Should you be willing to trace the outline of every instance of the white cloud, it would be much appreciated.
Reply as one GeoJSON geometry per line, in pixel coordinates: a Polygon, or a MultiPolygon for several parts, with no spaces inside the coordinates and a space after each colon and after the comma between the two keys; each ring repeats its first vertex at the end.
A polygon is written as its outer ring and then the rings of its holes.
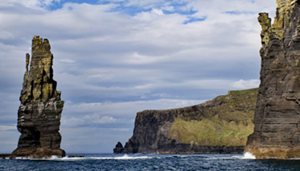
{"type": "MultiPolygon", "coordinates": [[[[204,100],[196,100],[174,99],[158,99],[156,100],[142,100],[138,101],[116,102],[90,103],[73,103],[69,102],[65,104],[67,112],[69,113],[73,113],[74,117],[79,119],[77,120],[86,120],[91,123],[93,122],[102,123],[113,122],[117,122],[117,117],[127,117],[133,119],[136,113],[143,110],[148,109],[157,110],[161,109],[176,108],[194,105],[199,104],[204,100]]],[[[63,120],[70,125],[73,123],[69,120],[70,116],[63,116],[63,120]]]]}
{"type": "Polygon", "coordinates": [[[165,57],[159,57],[161,58],[149,56],[143,55],[137,52],[133,52],[124,62],[124,63],[133,64],[150,64],[159,62],[165,57]]]}
{"type": "Polygon", "coordinates": [[[152,13],[156,14],[160,16],[163,16],[164,14],[162,10],[158,9],[152,9],[152,13]]]}
{"type": "Polygon", "coordinates": [[[10,6],[21,5],[25,7],[33,8],[37,9],[42,7],[46,7],[50,5],[55,2],[59,2],[62,0],[6,0],[2,3],[4,4],[0,4],[0,8],[2,6],[7,7],[5,6],[10,6]]]}
{"type": "Polygon", "coordinates": [[[74,127],[78,126],[82,126],[96,124],[100,124],[98,125],[105,124],[111,124],[116,122],[117,120],[117,119],[111,116],[102,116],[98,114],[94,114],[88,115],[88,113],[87,113],[81,117],[80,116],[74,117],[68,117],[67,119],[63,119],[62,122],[63,125],[66,126],[70,126],[74,127]]]}
{"type": "Polygon", "coordinates": [[[17,130],[16,129],[16,125],[0,125],[0,132],[13,131],[17,130]]]}
{"type": "Polygon", "coordinates": [[[240,80],[233,83],[233,88],[238,89],[242,89],[257,88],[259,86],[260,82],[260,81],[256,79],[252,79],[250,80],[240,80]]]}
{"type": "Polygon", "coordinates": [[[71,64],[75,63],[75,61],[74,60],[65,58],[66,59],[63,59],[59,60],[59,62],[71,64]]]}

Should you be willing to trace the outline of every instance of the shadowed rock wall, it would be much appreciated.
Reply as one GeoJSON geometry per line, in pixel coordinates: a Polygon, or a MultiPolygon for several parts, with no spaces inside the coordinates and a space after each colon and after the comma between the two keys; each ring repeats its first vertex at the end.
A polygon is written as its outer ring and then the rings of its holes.
{"type": "Polygon", "coordinates": [[[246,151],[252,153],[258,158],[289,158],[300,157],[300,26],[300,11],[299,0],[277,0],[277,12],[273,25],[267,13],[260,13],[258,19],[262,28],[261,36],[262,40],[262,46],[260,53],[262,61],[261,74],[261,83],[259,90],[255,115],[255,129],[253,134],[249,136],[246,151]]]}

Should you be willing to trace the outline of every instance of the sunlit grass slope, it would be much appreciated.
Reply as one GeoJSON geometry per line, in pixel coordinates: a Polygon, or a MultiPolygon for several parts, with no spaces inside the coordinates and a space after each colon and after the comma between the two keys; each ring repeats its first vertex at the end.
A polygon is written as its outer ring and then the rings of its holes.
{"type": "Polygon", "coordinates": [[[174,122],[173,122],[169,131],[169,138],[174,139],[179,143],[200,145],[207,146],[244,146],[246,143],[248,135],[252,133],[254,128],[253,119],[256,102],[257,89],[249,89],[251,90],[230,91],[228,95],[218,97],[214,99],[203,104],[202,112],[202,117],[199,117],[199,120],[194,120],[186,119],[182,117],[177,117],[174,122]]]}

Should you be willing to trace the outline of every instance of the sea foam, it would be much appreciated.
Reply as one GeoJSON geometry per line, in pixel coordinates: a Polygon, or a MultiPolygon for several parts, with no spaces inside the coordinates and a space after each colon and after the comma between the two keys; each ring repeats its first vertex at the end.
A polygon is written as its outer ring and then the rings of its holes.
{"type": "Polygon", "coordinates": [[[242,158],[243,159],[256,159],[256,158],[253,154],[249,152],[245,152],[242,158]]]}
{"type": "Polygon", "coordinates": [[[83,157],[70,157],[66,156],[68,157],[58,158],[50,158],[47,160],[64,161],[70,161],[87,160],[140,160],[147,159],[151,159],[154,157],[146,156],[131,156],[126,154],[122,156],[111,156],[95,157],[91,156],[83,157]]]}

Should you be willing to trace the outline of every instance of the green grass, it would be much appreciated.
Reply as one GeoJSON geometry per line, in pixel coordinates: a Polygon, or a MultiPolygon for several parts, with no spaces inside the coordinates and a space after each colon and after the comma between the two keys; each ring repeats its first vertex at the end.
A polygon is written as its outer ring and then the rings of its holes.
{"type": "Polygon", "coordinates": [[[169,133],[170,133],[172,139],[180,140],[180,143],[190,144],[214,146],[243,146],[246,144],[247,138],[253,131],[254,126],[252,122],[247,125],[242,124],[244,123],[229,122],[220,120],[216,118],[214,119],[204,119],[200,121],[185,121],[181,119],[176,119],[171,128],[169,133]]]}
{"type": "Polygon", "coordinates": [[[203,105],[203,112],[204,118],[202,117],[198,120],[188,120],[179,117],[175,119],[169,131],[169,138],[174,139],[181,143],[190,144],[204,145],[217,146],[244,146],[246,143],[248,135],[252,133],[254,128],[253,119],[256,103],[257,89],[250,89],[252,90],[234,91],[230,91],[228,95],[224,96],[220,96],[216,98],[212,101],[214,105],[203,105]]]}

